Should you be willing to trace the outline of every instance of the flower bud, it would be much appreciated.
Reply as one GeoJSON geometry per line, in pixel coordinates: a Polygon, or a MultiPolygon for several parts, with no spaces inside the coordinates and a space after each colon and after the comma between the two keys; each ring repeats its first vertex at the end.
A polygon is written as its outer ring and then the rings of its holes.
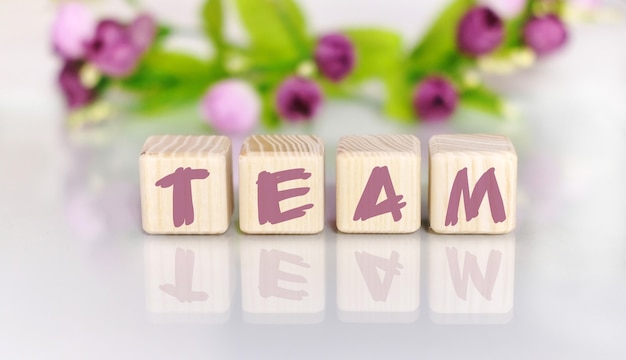
{"type": "Polygon", "coordinates": [[[472,8],[463,16],[458,25],[457,30],[457,46],[460,51],[473,56],[484,55],[496,49],[502,43],[504,36],[504,27],[503,23],[497,14],[487,7],[482,6],[478,6],[472,8]]]}
{"type": "Polygon", "coordinates": [[[332,81],[339,82],[351,73],[354,67],[355,61],[355,52],[354,47],[350,39],[341,34],[329,34],[319,38],[314,55],[315,61],[320,72],[326,77],[332,81]]]}
{"type": "Polygon", "coordinates": [[[94,38],[87,45],[87,50],[86,57],[105,74],[116,77],[121,77],[129,75],[135,68],[141,53],[139,49],[133,42],[129,32],[123,25],[114,20],[103,20],[98,24],[94,38]]]}
{"type": "Polygon", "coordinates": [[[525,44],[535,51],[539,56],[548,54],[563,46],[567,40],[567,31],[562,21],[555,14],[549,14],[544,16],[531,18],[525,25],[523,31],[523,36],[525,44]]]}
{"type": "Polygon", "coordinates": [[[95,20],[87,8],[82,3],[65,3],[60,6],[52,27],[52,41],[54,49],[59,55],[66,59],[78,59],[84,56],[85,52],[84,46],[93,36],[96,26],[95,20]]]}
{"type": "Polygon", "coordinates": [[[312,119],[316,115],[323,100],[323,94],[318,84],[311,80],[302,77],[292,76],[283,81],[278,90],[276,96],[276,107],[279,114],[284,118],[292,122],[312,119]]]}
{"type": "Polygon", "coordinates": [[[450,117],[454,112],[456,108],[458,100],[458,96],[456,91],[452,84],[444,78],[435,76],[431,76],[424,79],[418,86],[413,96],[413,106],[414,110],[421,120],[430,121],[444,120],[450,117]]]}
{"type": "Polygon", "coordinates": [[[130,25],[129,30],[132,41],[138,49],[142,52],[146,51],[152,43],[156,34],[157,28],[156,24],[153,18],[146,14],[142,14],[135,18],[130,25]]]}
{"type": "Polygon", "coordinates": [[[96,94],[94,89],[87,88],[81,81],[80,73],[83,63],[79,61],[66,61],[59,75],[58,80],[65,97],[67,105],[70,109],[78,109],[88,104],[94,100],[96,94]]]}
{"type": "Polygon", "coordinates": [[[239,80],[232,79],[222,81],[212,86],[203,98],[201,104],[201,114],[212,127],[221,134],[232,134],[245,133],[251,131],[257,124],[259,119],[261,107],[259,96],[253,87],[249,83],[239,80]]]}

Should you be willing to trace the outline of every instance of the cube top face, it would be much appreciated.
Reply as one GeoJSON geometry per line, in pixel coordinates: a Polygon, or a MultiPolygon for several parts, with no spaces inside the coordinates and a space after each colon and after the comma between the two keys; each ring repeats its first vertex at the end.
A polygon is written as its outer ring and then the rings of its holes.
{"type": "Polygon", "coordinates": [[[363,136],[352,135],[342,137],[339,142],[337,149],[337,156],[365,156],[382,155],[386,156],[391,154],[394,156],[412,156],[420,154],[420,144],[419,139],[412,135],[365,135],[363,136]]]}
{"type": "Polygon", "coordinates": [[[436,135],[430,140],[429,202],[430,224],[432,230],[438,233],[461,234],[498,234],[510,232],[515,228],[517,179],[517,156],[514,148],[509,139],[503,136],[487,135],[459,135],[436,135]]]}
{"type": "Polygon", "coordinates": [[[409,233],[418,230],[421,225],[420,166],[421,161],[419,140],[413,135],[372,135],[370,136],[347,136],[340,139],[337,152],[337,229],[345,233],[409,233]]]}
{"type": "Polygon", "coordinates": [[[286,156],[290,157],[299,156],[323,156],[324,150],[324,145],[319,137],[310,135],[251,135],[244,142],[239,156],[286,156]]]}
{"type": "Polygon", "coordinates": [[[186,136],[166,135],[149,137],[143,147],[140,157],[140,175],[142,214],[142,224],[145,232],[153,234],[220,234],[225,232],[229,226],[233,207],[232,192],[231,141],[225,136],[186,136]]]}
{"type": "Polygon", "coordinates": [[[443,135],[436,135],[431,138],[429,144],[430,156],[436,156],[440,154],[459,153],[467,154],[474,153],[479,153],[487,155],[494,155],[499,154],[517,156],[513,145],[509,138],[505,136],[482,134],[445,134],[443,135]]]}
{"type": "Polygon", "coordinates": [[[306,135],[254,135],[247,138],[243,143],[239,158],[239,191],[240,227],[243,232],[250,234],[314,234],[322,231],[324,226],[324,146],[319,137],[306,135]]]}
{"type": "Polygon", "coordinates": [[[222,136],[196,136],[174,135],[156,135],[148,138],[144,144],[141,152],[141,156],[176,157],[214,156],[224,156],[231,151],[231,143],[228,137],[222,136]]]}

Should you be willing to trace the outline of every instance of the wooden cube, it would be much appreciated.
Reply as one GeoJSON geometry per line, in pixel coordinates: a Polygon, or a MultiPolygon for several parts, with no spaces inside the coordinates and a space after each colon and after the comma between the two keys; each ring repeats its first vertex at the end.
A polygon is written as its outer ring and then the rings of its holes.
{"type": "Polygon", "coordinates": [[[140,178],[143,228],[147,233],[156,234],[222,234],[229,228],[233,206],[232,194],[231,143],[228,137],[220,136],[189,136],[165,135],[163,136],[151,136],[145,143],[140,156],[140,178]]]}
{"type": "Polygon", "coordinates": [[[429,204],[430,226],[436,233],[465,234],[475,233],[490,234],[510,233],[515,227],[517,179],[517,156],[513,145],[507,137],[492,135],[473,135],[457,134],[455,135],[438,135],[431,138],[429,145],[430,154],[429,175],[429,204]]]}
{"type": "Polygon", "coordinates": [[[428,286],[429,302],[433,321],[440,323],[507,323],[512,315],[514,302],[515,254],[515,238],[513,233],[501,235],[440,235],[428,233],[428,286]]]}
{"type": "Polygon", "coordinates": [[[324,148],[321,140],[317,136],[301,135],[254,135],[247,138],[243,143],[239,158],[239,195],[240,227],[243,232],[251,234],[311,234],[321,232],[324,226],[324,148]]]}
{"type": "Polygon", "coordinates": [[[409,233],[418,230],[421,225],[420,180],[420,144],[418,139],[411,135],[374,135],[370,136],[347,136],[340,139],[337,150],[336,167],[337,204],[336,217],[338,230],[347,233],[409,233]]]}

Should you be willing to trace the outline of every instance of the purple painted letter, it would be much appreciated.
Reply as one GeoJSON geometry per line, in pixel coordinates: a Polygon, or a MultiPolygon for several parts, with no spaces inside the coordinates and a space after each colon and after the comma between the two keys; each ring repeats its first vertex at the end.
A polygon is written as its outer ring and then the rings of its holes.
{"type": "Polygon", "coordinates": [[[204,179],[209,176],[209,172],[204,169],[195,169],[178,167],[173,173],[162,178],[155,183],[155,186],[163,188],[173,187],[173,222],[175,227],[192,224],[194,220],[194,212],[192,196],[191,180],[198,179],[204,179]]]}
{"type": "Polygon", "coordinates": [[[404,197],[401,195],[396,195],[387,166],[383,167],[375,167],[372,171],[355,211],[353,218],[354,221],[361,220],[365,220],[386,213],[391,213],[395,222],[399,221],[402,217],[401,209],[407,204],[399,201],[404,197]],[[377,203],[380,193],[384,188],[387,198],[383,202],[377,203]]]}
{"type": "Polygon", "coordinates": [[[364,252],[355,252],[355,257],[365,281],[371,296],[375,301],[386,302],[392,282],[394,276],[400,275],[400,269],[404,268],[398,261],[399,257],[399,253],[393,250],[389,259],[377,256],[364,252]],[[384,270],[385,274],[382,282],[379,276],[378,269],[384,270]]]}
{"type": "Polygon", "coordinates": [[[466,251],[465,256],[462,275],[460,271],[458,259],[458,250],[455,248],[446,247],[446,253],[453,285],[457,296],[463,300],[467,300],[467,293],[468,279],[471,277],[477,291],[487,300],[491,300],[493,289],[499,272],[502,256],[501,251],[490,250],[484,277],[479,268],[476,255],[470,253],[466,251]]]}
{"type": "Polygon", "coordinates": [[[269,251],[264,249],[260,252],[259,287],[260,295],[265,298],[273,296],[284,299],[295,300],[299,301],[309,294],[303,290],[298,291],[280,287],[278,285],[279,280],[297,283],[307,283],[307,279],[300,275],[284,272],[279,269],[281,260],[305,268],[310,268],[310,265],[304,262],[303,258],[297,255],[273,249],[269,251]]]}
{"type": "Polygon", "coordinates": [[[486,193],[488,196],[492,217],[495,223],[503,222],[506,218],[505,209],[497,181],[495,175],[495,169],[492,167],[485,172],[479,179],[470,195],[468,180],[467,168],[461,169],[457,174],[453,183],[450,195],[445,222],[445,226],[456,225],[458,221],[458,212],[461,194],[463,194],[463,199],[466,216],[466,222],[478,216],[479,208],[486,193]]]}
{"type": "Polygon", "coordinates": [[[271,173],[264,171],[259,173],[257,183],[258,187],[258,220],[261,225],[266,223],[275,224],[296,218],[302,217],[306,214],[305,210],[312,208],[314,204],[308,204],[282,212],[280,208],[280,201],[290,198],[307,194],[311,188],[305,187],[295,188],[284,190],[278,190],[278,184],[286,181],[298,179],[307,179],[311,177],[311,173],[306,173],[303,168],[298,168],[271,173]]]}
{"type": "Polygon", "coordinates": [[[193,291],[192,287],[195,258],[194,252],[190,250],[184,250],[181,248],[177,248],[175,258],[175,280],[174,284],[164,284],[159,287],[162,291],[176,298],[180,302],[206,301],[208,298],[208,294],[201,291],[193,291]]]}

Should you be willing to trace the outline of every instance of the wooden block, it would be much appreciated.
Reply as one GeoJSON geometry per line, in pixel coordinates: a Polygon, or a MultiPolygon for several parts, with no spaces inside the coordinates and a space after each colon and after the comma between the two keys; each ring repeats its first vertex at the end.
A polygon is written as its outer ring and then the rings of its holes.
{"type": "Polygon", "coordinates": [[[243,143],[239,158],[239,193],[240,227],[243,232],[251,234],[310,234],[322,231],[324,224],[324,146],[317,136],[301,135],[254,135],[247,138],[243,143]]]}
{"type": "Polygon", "coordinates": [[[430,233],[428,237],[428,266],[429,286],[428,290],[431,316],[436,323],[507,323],[512,315],[514,300],[515,256],[515,241],[514,234],[494,235],[438,235],[430,233]]]}
{"type": "Polygon", "coordinates": [[[233,205],[232,193],[231,142],[226,136],[188,136],[166,135],[164,136],[152,136],[145,142],[140,158],[140,175],[143,229],[148,233],[157,234],[222,234],[229,228],[233,205]]]}
{"type": "Polygon", "coordinates": [[[467,234],[473,233],[492,234],[508,233],[514,229],[516,212],[517,155],[511,142],[506,136],[486,135],[440,135],[432,137],[429,144],[430,153],[429,176],[429,204],[430,226],[436,233],[467,234]]]}
{"type": "Polygon", "coordinates": [[[420,146],[418,138],[411,135],[374,135],[372,136],[347,136],[341,138],[337,148],[336,171],[337,199],[336,203],[337,227],[341,232],[350,233],[409,233],[418,230],[421,225],[420,182],[420,146]]]}

